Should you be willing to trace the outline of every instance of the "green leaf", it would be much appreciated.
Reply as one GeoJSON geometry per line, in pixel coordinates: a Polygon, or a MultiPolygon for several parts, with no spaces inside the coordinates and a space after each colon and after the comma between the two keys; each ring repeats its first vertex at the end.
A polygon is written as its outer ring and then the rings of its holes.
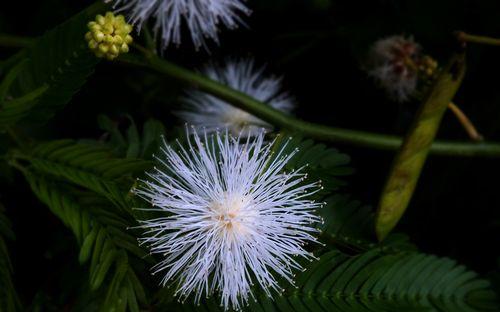
{"type": "Polygon", "coordinates": [[[320,241],[352,253],[357,253],[376,248],[384,252],[393,253],[403,251],[411,251],[416,250],[416,247],[410,243],[408,237],[403,234],[392,234],[387,239],[382,242],[378,242],[374,234],[374,213],[372,207],[362,204],[346,195],[335,194],[325,199],[326,205],[320,209],[318,211],[324,221],[320,227],[321,231],[320,241]]]}
{"type": "Polygon", "coordinates": [[[0,131],[5,130],[6,127],[14,124],[27,115],[32,108],[36,104],[38,99],[48,90],[48,86],[44,85],[34,90],[16,98],[9,97],[8,92],[13,82],[20,74],[28,62],[25,60],[20,62],[11,69],[0,84],[0,131]]]}
{"type": "Polygon", "coordinates": [[[141,133],[131,116],[126,116],[130,123],[124,134],[119,130],[119,123],[113,121],[108,117],[101,114],[98,118],[99,125],[105,132],[106,130],[108,136],[107,145],[115,151],[116,151],[118,155],[122,155],[127,158],[134,158],[151,159],[153,153],[157,151],[162,141],[162,137],[165,133],[165,129],[162,123],[154,119],[150,119],[145,122],[141,133]]]}
{"type": "Polygon", "coordinates": [[[140,143],[139,132],[132,118],[129,118],[131,123],[131,125],[128,130],[127,133],[127,139],[129,143],[129,145],[126,154],[126,158],[138,158],[141,156],[140,153],[140,143]]]}
{"type": "Polygon", "coordinates": [[[27,51],[25,55],[27,62],[16,81],[15,87],[11,88],[12,94],[15,97],[30,93],[43,87],[48,88],[40,96],[29,112],[26,117],[30,121],[43,123],[52,117],[54,113],[68,103],[72,97],[86,81],[87,77],[91,74],[98,60],[89,50],[84,39],[87,23],[94,18],[96,14],[102,12],[106,6],[100,1],[97,2],[60,25],[41,36],[27,51]]]}
{"type": "Polygon", "coordinates": [[[118,123],[113,121],[107,116],[103,115],[99,115],[97,120],[99,126],[102,130],[106,131],[106,135],[108,136],[107,141],[108,145],[118,154],[123,153],[127,146],[127,143],[118,126],[118,123]]]}
{"type": "MultiPolygon", "coordinates": [[[[246,311],[337,311],[341,312],[364,311],[391,311],[395,312],[416,311],[447,311],[451,312],[462,311],[496,311],[500,308],[496,294],[492,291],[488,281],[478,278],[477,274],[458,264],[453,260],[414,252],[403,252],[389,255],[373,250],[356,256],[349,256],[338,251],[330,251],[321,256],[319,261],[315,261],[306,266],[306,270],[296,276],[296,287],[287,287],[283,294],[268,298],[256,289],[256,301],[251,301],[246,311]]],[[[203,302],[199,308],[191,305],[178,305],[173,309],[174,304],[170,304],[170,310],[205,311],[221,311],[216,297],[203,302]]]]}
{"type": "Polygon", "coordinates": [[[4,102],[7,96],[7,92],[8,92],[11,86],[14,81],[18,76],[24,67],[26,65],[27,61],[25,58],[24,60],[16,64],[6,75],[0,84],[0,103],[4,102]]]}
{"type": "Polygon", "coordinates": [[[105,145],[88,142],[78,142],[71,140],[58,140],[37,145],[29,155],[23,154],[17,155],[28,161],[34,170],[60,178],[90,190],[105,197],[117,206],[129,211],[130,207],[128,200],[128,193],[133,182],[133,176],[141,174],[151,166],[150,162],[131,158],[127,159],[117,158],[105,145]]]}
{"type": "Polygon", "coordinates": [[[13,270],[8,251],[5,239],[14,239],[14,235],[11,230],[9,221],[5,215],[3,206],[0,203],[0,286],[0,311],[11,312],[20,310],[20,303],[16,292],[14,286],[12,275],[13,270]]]}
{"type": "Polygon", "coordinates": [[[82,264],[90,261],[89,273],[90,277],[90,288],[95,291],[101,289],[105,283],[108,290],[104,294],[101,306],[101,311],[127,311],[127,306],[130,311],[138,311],[139,302],[145,303],[145,292],[129,262],[130,254],[142,259],[147,255],[137,244],[136,238],[127,231],[129,227],[137,225],[135,222],[120,216],[120,210],[113,209],[109,202],[100,196],[78,190],[44,176],[25,170],[24,174],[36,196],[51,209],[54,214],[60,218],[62,222],[72,230],[81,246],[79,259],[82,264]]]}
{"type": "Polygon", "coordinates": [[[141,146],[141,154],[140,154],[143,158],[150,159],[153,153],[157,151],[160,145],[161,140],[165,133],[165,128],[163,124],[157,120],[153,119],[150,119],[145,122],[143,128],[141,146]]]}
{"type": "Polygon", "coordinates": [[[319,197],[329,194],[333,191],[346,184],[341,178],[345,176],[349,175],[353,172],[352,168],[348,166],[350,162],[350,157],[342,153],[335,149],[322,144],[318,144],[309,139],[303,140],[300,135],[289,136],[289,134],[281,133],[276,140],[273,150],[276,153],[283,149],[285,155],[292,153],[294,150],[298,150],[286,165],[286,170],[296,170],[303,167],[308,176],[308,181],[316,181],[321,180],[324,190],[316,196],[319,197]]]}
{"type": "Polygon", "coordinates": [[[21,169],[36,196],[73,231],[81,247],[79,257],[80,263],[89,263],[90,289],[95,290],[102,289],[106,284],[106,291],[102,293],[102,301],[99,305],[102,311],[138,311],[139,303],[146,300],[144,290],[129,262],[132,254],[137,259],[144,259],[146,254],[137,244],[136,238],[126,229],[138,225],[131,214],[132,203],[127,193],[133,181],[133,175],[142,173],[150,166],[149,162],[131,158],[127,159],[117,158],[105,145],[94,142],[78,142],[71,140],[59,140],[38,144],[29,153],[18,151],[12,153],[11,163],[21,169]]]}

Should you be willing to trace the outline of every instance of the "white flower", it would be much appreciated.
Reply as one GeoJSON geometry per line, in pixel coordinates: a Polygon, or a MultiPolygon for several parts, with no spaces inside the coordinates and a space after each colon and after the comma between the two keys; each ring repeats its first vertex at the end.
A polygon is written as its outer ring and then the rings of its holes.
{"type": "Polygon", "coordinates": [[[218,43],[218,34],[219,26],[222,24],[229,28],[235,28],[240,24],[244,24],[240,16],[243,14],[250,14],[249,9],[245,5],[243,0],[106,0],[114,2],[114,7],[120,12],[124,11],[128,13],[129,18],[131,22],[140,28],[144,26],[151,17],[155,20],[154,30],[156,35],[161,37],[162,47],[165,48],[171,43],[180,44],[181,40],[182,25],[186,25],[191,35],[192,41],[197,49],[201,46],[205,46],[205,38],[210,38],[218,43]]]}
{"type": "MultiPolygon", "coordinates": [[[[204,68],[203,74],[212,79],[250,96],[274,108],[289,113],[294,107],[294,100],[288,93],[282,91],[282,81],[281,77],[268,76],[264,75],[265,67],[256,67],[253,59],[242,59],[240,60],[228,60],[224,66],[209,65],[204,68]]],[[[188,123],[204,129],[208,132],[213,132],[221,128],[227,128],[235,137],[241,133],[251,136],[259,134],[261,128],[273,129],[271,125],[252,115],[223,101],[215,96],[193,89],[188,91],[187,95],[184,99],[185,109],[177,114],[188,123]]]]}
{"type": "Polygon", "coordinates": [[[146,234],[140,241],[149,246],[152,253],[161,255],[163,259],[153,268],[154,272],[163,274],[162,285],[177,280],[178,287],[175,293],[185,300],[192,292],[196,301],[217,291],[220,295],[222,307],[240,309],[253,295],[251,289],[255,282],[270,296],[272,291],[282,291],[277,282],[277,275],[293,283],[292,271],[301,267],[294,257],[299,256],[312,260],[313,256],[303,248],[307,242],[316,242],[314,225],[321,220],[314,211],[322,205],[306,198],[320,189],[318,183],[304,184],[305,175],[300,170],[284,173],[283,168],[295,152],[288,155],[283,155],[283,149],[276,151],[276,156],[270,151],[274,143],[264,144],[264,131],[253,140],[232,137],[228,133],[199,137],[194,130],[193,139],[188,139],[187,148],[180,145],[178,152],[166,143],[162,150],[162,155],[155,158],[165,167],[156,169],[149,174],[150,179],[134,192],[152,204],[154,208],[145,208],[157,212],[157,218],[141,222],[146,234]]]}
{"type": "Polygon", "coordinates": [[[374,77],[377,81],[388,93],[393,98],[398,101],[403,102],[409,100],[417,90],[419,69],[419,64],[422,57],[420,45],[415,42],[412,37],[407,38],[403,36],[391,36],[377,41],[371,49],[370,54],[370,67],[369,74],[374,77]]]}

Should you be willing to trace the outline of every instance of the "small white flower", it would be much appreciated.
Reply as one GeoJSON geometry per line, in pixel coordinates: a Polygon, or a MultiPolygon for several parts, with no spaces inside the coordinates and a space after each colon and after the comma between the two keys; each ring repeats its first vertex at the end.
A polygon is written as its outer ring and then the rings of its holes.
{"type": "MultiPolygon", "coordinates": [[[[266,76],[264,72],[266,67],[256,67],[253,59],[243,59],[241,60],[228,60],[224,66],[209,65],[204,68],[203,74],[212,79],[250,96],[274,108],[289,113],[294,107],[294,100],[288,93],[282,91],[282,77],[266,76]]],[[[252,136],[259,134],[261,128],[273,129],[271,125],[252,115],[223,101],[215,96],[194,89],[189,91],[184,99],[185,109],[177,114],[188,123],[204,129],[208,132],[213,132],[221,128],[227,128],[235,136],[240,134],[252,136]]]]}
{"type": "Polygon", "coordinates": [[[154,30],[156,35],[161,37],[162,47],[166,48],[170,43],[181,44],[181,39],[182,25],[186,25],[191,35],[192,41],[197,49],[201,46],[205,46],[205,38],[210,38],[218,43],[218,34],[219,26],[222,24],[231,29],[238,27],[239,24],[244,24],[240,16],[243,14],[250,14],[249,9],[245,5],[243,0],[105,0],[114,2],[114,6],[119,12],[123,11],[127,13],[131,22],[141,28],[151,18],[155,20],[154,30]]]}
{"type": "Polygon", "coordinates": [[[370,65],[369,74],[376,79],[383,89],[385,89],[390,96],[396,100],[402,102],[409,100],[417,90],[419,69],[418,68],[420,61],[422,57],[420,45],[415,42],[412,37],[407,38],[403,36],[391,36],[377,41],[370,50],[370,65]]]}
{"type": "Polygon", "coordinates": [[[176,295],[185,300],[190,294],[194,294],[195,302],[215,292],[220,294],[222,307],[239,309],[253,297],[251,289],[254,283],[260,286],[267,295],[271,296],[272,291],[281,291],[277,281],[277,275],[293,283],[292,271],[302,269],[294,256],[299,256],[312,260],[313,256],[303,248],[307,242],[316,242],[314,225],[321,220],[314,211],[322,205],[306,198],[320,189],[318,183],[304,184],[305,175],[300,170],[284,173],[283,168],[295,152],[285,156],[282,149],[271,153],[272,143],[264,144],[264,131],[252,140],[232,137],[227,133],[200,137],[193,130],[193,139],[188,138],[187,147],[179,146],[178,152],[165,143],[161,156],[156,157],[164,168],[157,168],[149,174],[150,181],[143,181],[143,186],[135,190],[137,194],[152,204],[155,208],[144,208],[158,214],[157,218],[141,222],[146,231],[144,237],[140,241],[149,246],[152,253],[161,255],[163,259],[153,268],[154,272],[163,274],[162,285],[176,280],[178,285],[176,295]]]}

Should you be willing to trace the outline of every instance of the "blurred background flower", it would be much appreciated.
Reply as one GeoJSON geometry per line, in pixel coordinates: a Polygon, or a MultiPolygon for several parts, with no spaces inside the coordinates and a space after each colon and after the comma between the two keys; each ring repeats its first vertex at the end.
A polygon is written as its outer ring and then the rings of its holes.
{"type": "MultiPolygon", "coordinates": [[[[295,102],[288,92],[283,91],[282,78],[266,74],[264,66],[257,67],[253,59],[228,59],[223,65],[209,64],[201,72],[212,79],[250,96],[269,105],[273,108],[289,113],[294,107],[295,102]]],[[[204,92],[192,88],[183,99],[184,105],[183,110],[176,113],[188,123],[204,129],[209,132],[227,128],[231,134],[236,135],[251,136],[258,135],[263,127],[272,130],[271,125],[248,113],[231,105],[220,99],[204,92]]]]}
{"type": "Polygon", "coordinates": [[[181,42],[182,27],[184,26],[188,29],[193,43],[196,48],[206,45],[206,37],[218,42],[218,33],[222,24],[228,28],[235,28],[243,23],[241,16],[250,14],[250,11],[242,0],[107,0],[113,2],[114,6],[118,12],[125,12],[132,23],[140,29],[150,20],[154,21],[154,30],[156,35],[161,42],[161,47],[164,48],[173,43],[179,45],[181,42]]]}

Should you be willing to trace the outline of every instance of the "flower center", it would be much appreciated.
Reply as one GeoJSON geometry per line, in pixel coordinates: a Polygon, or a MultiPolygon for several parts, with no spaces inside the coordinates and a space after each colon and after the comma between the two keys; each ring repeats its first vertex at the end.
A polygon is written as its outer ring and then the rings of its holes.
{"type": "Polygon", "coordinates": [[[241,127],[245,126],[251,119],[251,115],[244,111],[239,109],[231,109],[225,114],[225,118],[224,119],[227,123],[241,127]]]}
{"type": "Polygon", "coordinates": [[[217,223],[217,225],[227,233],[231,232],[236,235],[243,235],[248,233],[248,224],[253,218],[254,213],[249,210],[249,201],[245,196],[237,195],[228,195],[226,192],[221,201],[215,202],[210,207],[212,212],[211,219],[217,223]]]}

